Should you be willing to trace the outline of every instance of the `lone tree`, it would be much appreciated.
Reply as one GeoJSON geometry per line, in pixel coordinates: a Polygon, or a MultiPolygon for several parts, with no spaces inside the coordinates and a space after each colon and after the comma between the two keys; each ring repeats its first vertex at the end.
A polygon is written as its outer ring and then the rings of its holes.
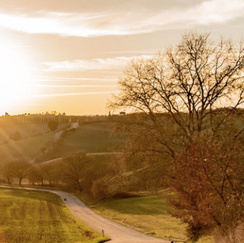
{"type": "Polygon", "coordinates": [[[229,242],[237,242],[236,232],[239,226],[243,225],[243,214],[244,210],[242,180],[243,171],[242,158],[243,142],[239,142],[244,128],[234,125],[234,116],[241,117],[242,111],[238,109],[244,101],[244,48],[242,44],[235,45],[230,41],[221,40],[217,45],[209,39],[209,34],[190,33],[183,35],[180,43],[175,47],[170,48],[150,59],[135,59],[127,67],[123,77],[119,79],[120,93],[110,104],[114,109],[122,109],[136,114],[127,115],[123,120],[127,123],[128,134],[132,136],[135,142],[131,144],[135,151],[144,152],[153,152],[159,154],[169,154],[158,162],[170,164],[171,187],[175,196],[171,201],[175,209],[174,215],[182,219],[189,224],[191,233],[196,236],[201,229],[209,228],[213,229],[218,228],[224,238],[229,237],[229,242]]]}
{"type": "Polygon", "coordinates": [[[161,53],[150,59],[137,59],[132,61],[127,67],[123,77],[119,79],[120,93],[110,104],[114,109],[121,109],[133,112],[139,112],[142,119],[137,119],[133,124],[146,130],[151,140],[156,141],[159,151],[168,153],[174,158],[177,148],[187,147],[193,140],[198,138],[203,132],[208,133],[211,138],[217,136],[219,130],[221,129],[232,112],[243,103],[243,89],[244,49],[241,42],[239,46],[235,46],[232,42],[221,40],[219,44],[215,44],[209,40],[209,34],[190,33],[183,35],[181,43],[173,48],[169,48],[165,53],[161,53]],[[228,107],[228,109],[218,110],[222,107],[228,107]],[[170,128],[166,125],[170,123],[170,128]],[[167,115],[161,116],[166,113],[167,115]]]}
{"type": "Polygon", "coordinates": [[[59,124],[58,121],[56,121],[52,120],[48,122],[48,128],[52,131],[58,130],[57,129],[59,124]]]}

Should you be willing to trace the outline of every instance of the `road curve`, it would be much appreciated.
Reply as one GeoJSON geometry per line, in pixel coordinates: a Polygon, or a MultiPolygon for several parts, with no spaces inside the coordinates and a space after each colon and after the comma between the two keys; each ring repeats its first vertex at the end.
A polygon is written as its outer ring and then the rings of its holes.
{"type": "Polygon", "coordinates": [[[68,193],[56,190],[42,189],[30,188],[22,187],[0,186],[0,187],[5,188],[15,188],[29,190],[38,190],[50,192],[56,194],[61,197],[62,200],[66,205],[69,209],[73,215],[88,225],[96,231],[100,232],[104,231],[105,235],[111,237],[111,243],[168,243],[169,241],[164,240],[145,235],[143,234],[115,223],[96,214],[75,196],[68,193]]]}

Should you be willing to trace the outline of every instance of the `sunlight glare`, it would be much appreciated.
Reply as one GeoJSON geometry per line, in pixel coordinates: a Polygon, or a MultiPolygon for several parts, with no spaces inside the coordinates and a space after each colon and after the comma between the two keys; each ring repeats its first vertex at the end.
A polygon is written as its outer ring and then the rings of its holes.
{"type": "Polygon", "coordinates": [[[2,42],[1,39],[0,46],[0,80],[1,84],[0,93],[0,98],[1,114],[5,110],[6,112],[13,107],[20,106],[22,101],[24,101],[28,95],[31,95],[33,91],[33,87],[32,82],[34,78],[31,71],[30,64],[27,53],[22,54],[23,48],[16,46],[12,46],[2,42]]]}

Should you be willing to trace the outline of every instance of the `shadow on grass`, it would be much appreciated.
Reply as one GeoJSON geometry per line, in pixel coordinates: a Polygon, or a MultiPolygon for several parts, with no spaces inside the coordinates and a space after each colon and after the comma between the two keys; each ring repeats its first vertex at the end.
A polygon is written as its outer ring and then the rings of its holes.
{"type": "Polygon", "coordinates": [[[149,196],[143,197],[133,197],[129,198],[108,200],[97,205],[97,208],[99,208],[102,210],[112,210],[122,214],[144,215],[168,215],[167,211],[169,210],[169,207],[166,202],[162,197],[158,196],[149,196]]]}
{"type": "Polygon", "coordinates": [[[62,201],[59,196],[54,194],[50,192],[36,191],[38,190],[29,191],[24,189],[10,188],[0,188],[1,190],[5,190],[5,195],[8,196],[20,197],[21,198],[26,198],[34,200],[48,201],[53,203],[59,206],[61,206],[63,205],[62,201]]]}

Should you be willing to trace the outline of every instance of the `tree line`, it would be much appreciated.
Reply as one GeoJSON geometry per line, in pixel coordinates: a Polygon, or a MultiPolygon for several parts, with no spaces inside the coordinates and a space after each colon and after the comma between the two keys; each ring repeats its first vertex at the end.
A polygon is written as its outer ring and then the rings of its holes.
{"type": "Polygon", "coordinates": [[[37,163],[30,163],[23,159],[15,159],[7,161],[2,165],[1,172],[2,182],[10,184],[14,184],[23,185],[29,184],[39,186],[60,187],[64,187],[68,188],[72,190],[82,191],[86,191],[88,194],[92,194],[92,187],[95,181],[101,177],[110,173],[109,162],[105,161],[103,164],[98,158],[98,161],[90,156],[87,156],[86,153],[78,152],[73,154],[69,154],[60,159],[49,161],[51,162],[37,163]]]}

